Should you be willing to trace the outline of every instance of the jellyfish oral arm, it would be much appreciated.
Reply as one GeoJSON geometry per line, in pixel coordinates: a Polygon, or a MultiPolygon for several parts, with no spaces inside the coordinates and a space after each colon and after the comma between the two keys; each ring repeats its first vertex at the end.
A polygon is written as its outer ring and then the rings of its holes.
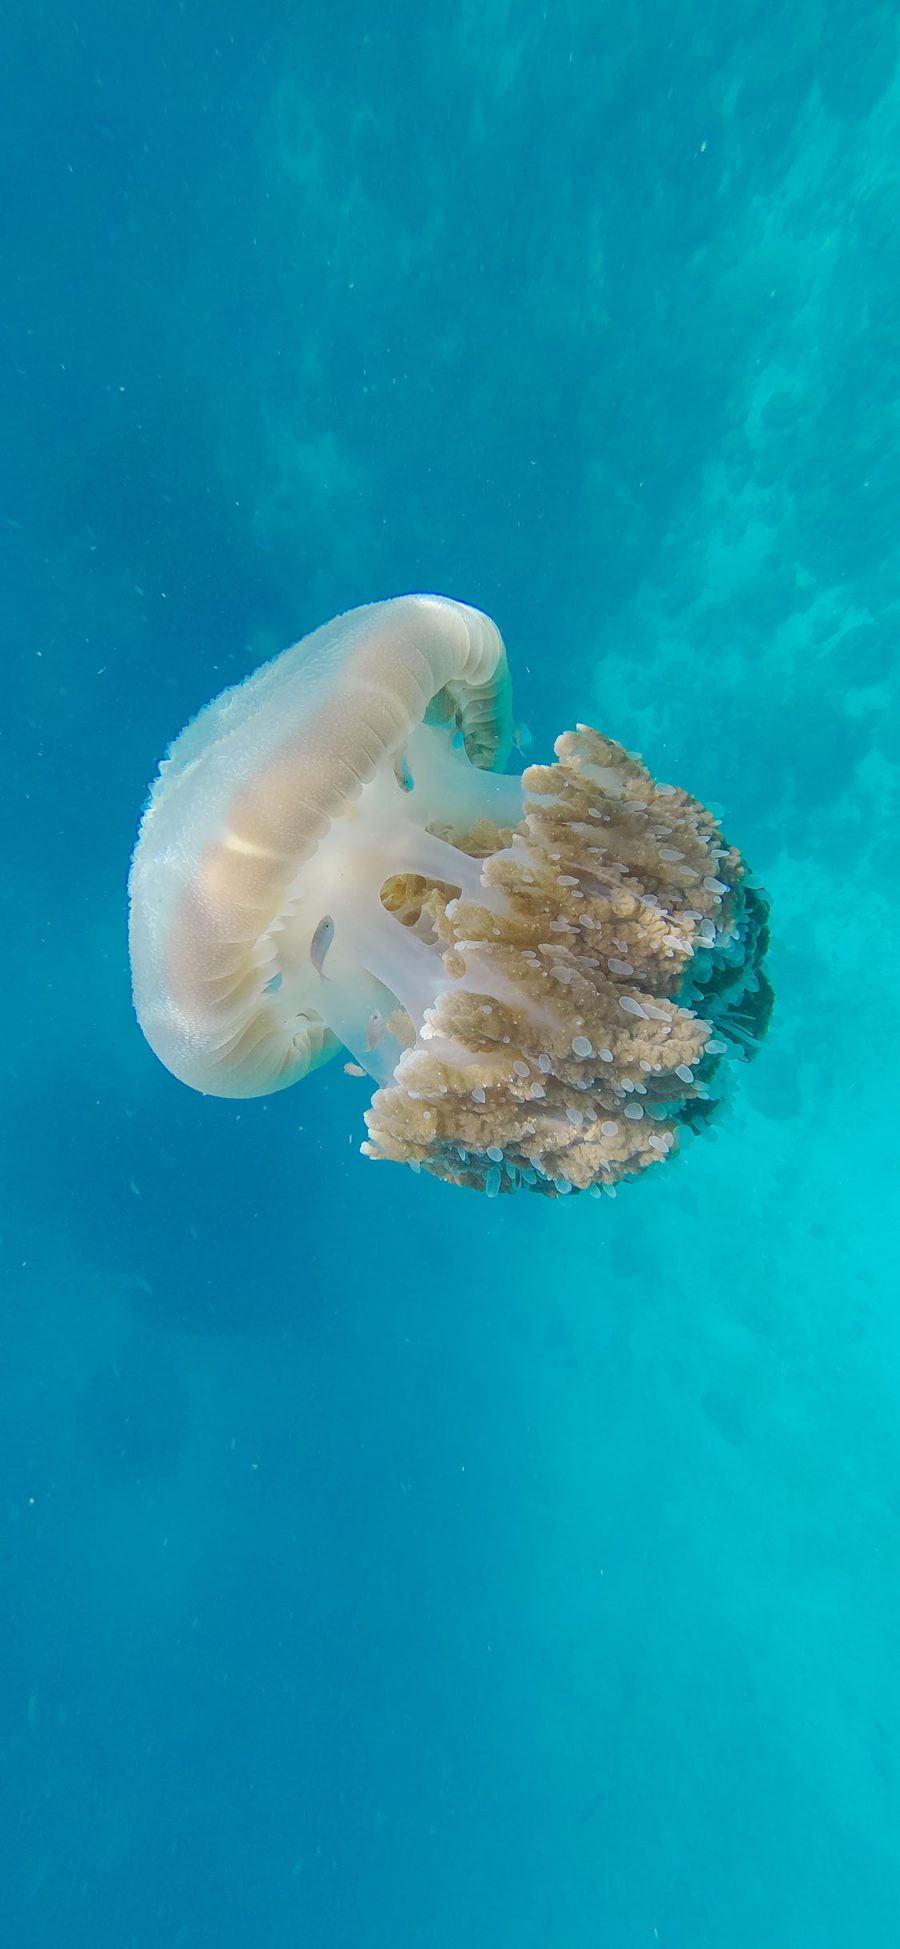
{"type": "Polygon", "coordinates": [[[288,1021],[292,1007],[307,1007],[311,998],[324,1021],[378,1081],[391,1071],[401,1051],[390,1032],[373,1044],[371,1018],[377,1012],[388,1024],[398,1007],[408,1019],[412,1036],[418,1035],[443,988],[451,984],[441,948],[398,920],[382,901],[382,889],[393,879],[406,875],[446,888],[449,895],[504,909],[506,897],[484,885],[481,863],[448,835],[465,839],[472,827],[517,823],[523,815],[521,779],[477,771],[446,727],[421,726],[406,745],[400,783],[394,767],[382,769],[332,825],[300,876],[270,934],[265,959],[280,975],[279,998],[288,1021]],[[327,951],[313,973],[320,985],[310,988],[311,944],[325,914],[332,923],[327,951]]]}

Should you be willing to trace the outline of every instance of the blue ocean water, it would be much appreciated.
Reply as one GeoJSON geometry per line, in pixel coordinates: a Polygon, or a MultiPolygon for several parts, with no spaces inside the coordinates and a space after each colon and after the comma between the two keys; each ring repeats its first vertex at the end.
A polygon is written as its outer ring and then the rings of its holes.
{"type": "Polygon", "coordinates": [[[30,0],[3,21],[0,424],[5,910],[0,1355],[0,1931],[10,1949],[760,1949],[841,1949],[900,1940],[900,1335],[896,1315],[898,697],[900,112],[896,9],[866,0],[657,0],[365,7],[30,0]],[[263,658],[351,604],[413,588],[447,590],[498,618],[537,756],[565,726],[590,720],[725,813],[725,827],[772,891],[776,1019],[713,1139],[609,1201],[481,1198],[359,1156],[367,1091],[335,1062],[287,1094],[243,1105],[193,1096],[154,1062],[131,1015],[123,891],[138,815],[163,748],[194,711],[263,658]]]}

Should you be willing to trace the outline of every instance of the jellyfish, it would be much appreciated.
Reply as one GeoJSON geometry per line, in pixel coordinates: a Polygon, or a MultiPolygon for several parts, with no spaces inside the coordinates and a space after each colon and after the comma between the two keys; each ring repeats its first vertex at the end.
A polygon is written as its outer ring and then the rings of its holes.
{"type": "Polygon", "coordinates": [[[136,1017],[152,1049],[177,1079],[206,1094],[245,1099],[289,1087],[342,1049],[374,1085],[362,1151],[486,1193],[599,1194],[675,1155],[685,1131],[703,1128],[724,1096],[728,1072],[758,1048],[773,1001],[763,965],[769,931],[767,897],[710,812],[678,786],[655,782],[639,757],[585,724],[556,739],[555,762],[505,772],[515,733],[507,653],[496,625],[480,611],[444,596],[411,595],[366,605],[334,619],[215,699],[178,736],[161,766],[140,827],[130,873],[130,949],[136,1017]]]}

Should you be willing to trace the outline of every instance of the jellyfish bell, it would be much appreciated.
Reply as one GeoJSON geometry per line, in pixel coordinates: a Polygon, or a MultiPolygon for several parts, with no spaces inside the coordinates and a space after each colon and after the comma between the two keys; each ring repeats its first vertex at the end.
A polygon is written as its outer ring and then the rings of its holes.
{"type": "MultiPolygon", "coordinates": [[[[153,788],[132,864],[130,938],[135,1002],[141,1026],[161,1061],[181,1080],[209,1094],[244,1098],[287,1086],[345,1043],[352,1053],[381,1051],[376,1069],[390,1074],[390,1019],[397,1016],[402,961],[409,985],[426,1000],[424,965],[413,970],[413,948],[379,899],[387,878],[455,863],[455,853],[427,830],[428,817],[445,800],[465,817],[471,778],[489,798],[488,772],[503,762],[512,732],[509,676],[500,633],[479,611],[434,597],[412,597],[368,606],[334,620],[215,700],[175,739],[153,788]]],[[[495,779],[495,792],[513,801],[516,781],[495,779]]]]}
{"type": "Polygon", "coordinates": [[[483,613],[444,597],[407,595],[339,616],[214,701],[176,738],[152,790],[131,867],[130,942],[136,1013],[149,1043],[174,1076],[204,1093],[245,1098],[287,1087],[343,1047],[375,1083],[364,1150],[494,1194],[522,1187],[554,1194],[608,1187],[673,1154],[683,1128],[699,1126],[714,1110],[722,1062],[753,1050],[765,1029],[772,998],[763,970],[768,904],[710,814],[682,790],[656,784],[638,759],[585,725],[557,739],[555,764],[503,772],[515,736],[508,662],[498,629],[483,613]]]}

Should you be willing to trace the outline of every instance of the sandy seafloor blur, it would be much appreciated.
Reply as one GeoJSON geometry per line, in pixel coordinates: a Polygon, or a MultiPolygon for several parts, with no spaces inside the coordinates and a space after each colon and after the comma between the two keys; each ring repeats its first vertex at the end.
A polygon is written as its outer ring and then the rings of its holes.
{"type": "Polygon", "coordinates": [[[4,814],[0,1671],[0,1935],[15,1949],[847,1949],[900,1942],[900,1352],[896,1260],[900,166],[896,10],[862,0],[418,5],[32,2],[6,13],[0,125],[0,574],[4,814]],[[130,1017],[123,886],[137,815],[166,740],[221,685],[342,607],[409,588],[438,588],[486,607],[504,628],[536,754],[584,717],[643,752],[652,768],[716,802],[775,899],[777,1023],[717,1137],[611,1202],[486,1201],[359,1158],[365,1090],[334,1066],[287,1096],[243,1106],[194,1098],[154,1064],[130,1017]]]}

